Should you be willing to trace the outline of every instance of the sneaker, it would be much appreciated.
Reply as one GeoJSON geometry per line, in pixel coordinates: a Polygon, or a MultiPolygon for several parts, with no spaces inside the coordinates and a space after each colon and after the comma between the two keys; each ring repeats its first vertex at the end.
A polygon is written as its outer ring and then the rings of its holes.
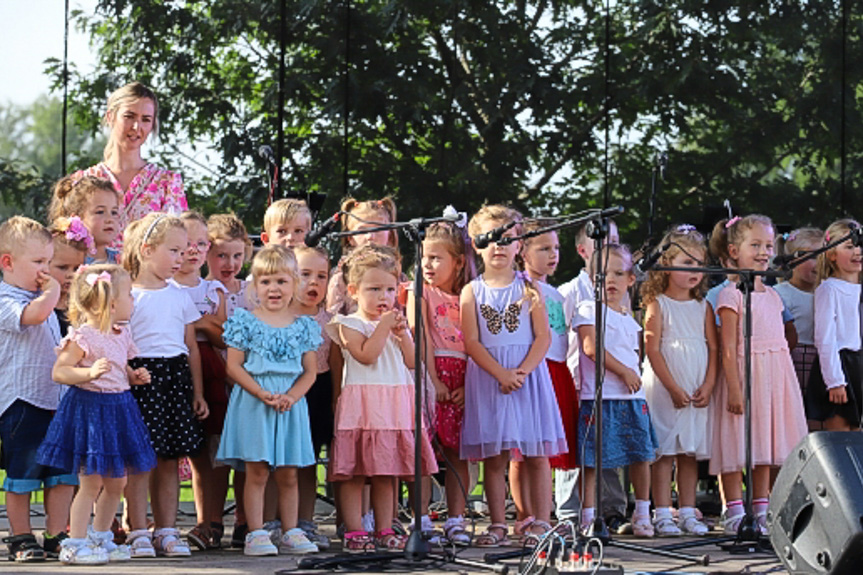
{"type": "Polygon", "coordinates": [[[92,542],[100,547],[107,553],[109,562],[122,562],[131,560],[131,551],[128,545],[118,545],[114,543],[114,533],[110,530],[99,532],[95,531],[92,525],[88,525],[88,537],[92,542]]]}
{"type": "Polygon", "coordinates": [[[331,545],[330,539],[324,534],[318,531],[318,526],[313,521],[303,520],[298,520],[298,527],[304,531],[307,537],[311,542],[315,543],[319,550],[324,551],[328,550],[331,545]]]}
{"type": "Polygon", "coordinates": [[[723,531],[724,535],[737,535],[739,527],[745,515],[743,512],[739,514],[731,517],[724,516],[721,520],[721,524],[723,531]]]}
{"type": "Polygon", "coordinates": [[[43,548],[45,557],[47,558],[58,559],[62,541],[69,537],[67,532],[63,531],[53,536],[49,535],[46,530],[43,535],[43,548]]]}
{"type": "Polygon", "coordinates": [[[702,536],[707,535],[709,531],[708,527],[698,519],[695,515],[680,518],[679,527],[682,533],[687,535],[702,536]]]}
{"type": "Polygon", "coordinates": [[[244,547],[244,555],[251,556],[265,556],[278,555],[278,549],[273,543],[268,532],[263,529],[246,533],[244,547]]]}
{"type": "Polygon", "coordinates": [[[154,531],[153,538],[153,546],[157,554],[167,557],[187,557],[191,556],[191,551],[187,543],[180,539],[180,533],[178,529],[174,528],[162,528],[154,531]]]}
{"type": "Polygon", "coordinates": [[[279,547],[279,552],[290,554],[302,554],[315,553],[319,551],[317,545],[309,540],[303,530],[298,527],[287,530],[282,536],[279,547]]]}
{"type": "Polygon", "coordinates": [[[126,540],[131,552],[131,558],[151,558],[156,557],[156,553],[152,543],[152,536],[149,530],[143,529],[130,531],[126,540]]]}
{"type": "Polygon", "coordinates": [[[245,544],[246,536],[248,533],[248,525],[244,523],[242,524],[236,524],[234,527],[231,540],[231,547],[236,548],[245,548],[245,544]]]}
{"type": "Polygon", "coordinates": [[[654,528],[648,516],[642,517],[637,517],[633,516],[631,524],[632,528],[632,533],[635,537],[646,538],[650,538],[654,537],[654,528]]]}
{"type": "Polygon", "coordinates": [[[62,563],[74,565],[98,565],[107,564],[109,560],[107,552],[88,538],[82,539],[77,539],[67,538],[62,542],[59,554],[59,558],[62,563]]]}
{"type": "Polygon", "coordinates": [[[769,529],[767,523],[766,516],[767,516],[766,512],[760,512],[756,514],[756,523],[760,531],[761,535],[765,537],[769,537],[769,529]]]}
{"type": "Polygon", "coordinates": [[[264,523],[262,529],[268,532],[270,536],[271,540],[275,546],[278,546],[282,536],[282,526],[280,520],[276,519],[277,520],[268,521],[264,523]]]}
{"type": "MultiPolygon", "coordinates": [[[[656,537],[678,537],[682,535],[682,531],[675,523],[671,517],[664,517],[660,519],[654,519],[653,525],[656,537]]],[[[635,527],[633,523],[633,531],[635,527]]]]}

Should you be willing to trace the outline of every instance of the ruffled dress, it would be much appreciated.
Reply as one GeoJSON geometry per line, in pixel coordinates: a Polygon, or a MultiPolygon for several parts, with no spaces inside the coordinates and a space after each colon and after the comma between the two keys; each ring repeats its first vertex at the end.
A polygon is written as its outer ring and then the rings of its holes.
{"type": "MultiPolygon", "coordinates": [[[[307,403],[304,396],[288,410],[281,413],[259,400],[239,385],[234,385],[229,402],[222,437],[215,459],[241,469],[244,462],[266,462],[273,468],[284,466],[305,467],[315,463],[307,403]]],[[[244,368],[263,389],[274,394],[286,394],[303,372],[302,357],[307,351],[315,351],[322,342],[320,329],[314,319],[308,316],[300,316],[290,325],[278,328],[270,326],[246,310],[239,307],[224,325],[223,339],[227,345],[245,352],[244,368]]]]}
{"type": "MultiPolygon", "coordinates": [[[[400,349],[395,338],[390,336],[378,358],[371,366],[360,363],[343,346],[344,370],[342,389],[336,406],[334,434],[331,459],[330,480],[335,481],[349,480],[355,476],[412,476],[414,472],[414,384],[412,372],[406,366],[400,349]]],[[[378,322],[368,321],[356,315],[336,315],[326,329],[334,342],[341,344],[340,326],[357,331],[367,337],[372,336],[378,322]]],[[[435,472],[437,468],[433,449],[426,433],[421,433],[421,470],[424,476],[435,472]]]]}

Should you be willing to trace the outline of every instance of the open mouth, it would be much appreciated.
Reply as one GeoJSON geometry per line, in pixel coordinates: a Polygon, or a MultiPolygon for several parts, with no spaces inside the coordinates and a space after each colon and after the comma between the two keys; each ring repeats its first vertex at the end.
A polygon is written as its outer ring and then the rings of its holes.
{"type": "Polygon", "coordinates": [[[306,292],[307,297],[311,299],[314,299],[318,297],[319,292],[315,289],[311,289],[306,292]]]}

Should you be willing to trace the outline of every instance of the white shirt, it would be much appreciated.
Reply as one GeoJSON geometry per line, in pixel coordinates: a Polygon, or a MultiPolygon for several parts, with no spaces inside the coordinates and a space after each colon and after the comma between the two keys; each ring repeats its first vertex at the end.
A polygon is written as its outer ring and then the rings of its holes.
{"type": "MultiPolygon", "coordinates": [[[[227,293],[227,290],[219,280],[206,280],[200,277],[197,286],[192,287],[181,284],[172,279],[168,280],[169,284],[175,285],[188,293],[201,316],[208,315],[213,315],[217,313],[219,305],[219,292],[227,293]]],[[[196,334],[196,341],[207,341],[206,336],[200,332],[196,334]]]]}
{"type": "Polygon", "coordinates": [[[551,343],[546,358],[550,360],[562,363],[567,360],[569,326],[564,309],[564,298],[556,288],[544,282],[538,281],[536,283],[541,289],[545,302],[549,325],[549,330],[551,337],[551,343]]]}
{"type": "Polygon", "coordinates": [[[132,294],[135,305],[130,321],[130,326],[135,343],[138,348],[138,357],[149,358],[167,358],[190,353],[185,343],[185,333],[186,325],[200,319],[200,314],[187,291],[174,284],[169,284],[162,289],[152,289],[132,288],[132,294]]]}
{"type": "MultiPolygon", "coordinates": [[[[639,334],[642,329],[630,315],[617,312],[605,306],[603,311],[606,324],[605,350],[618,361],[640,375],[639,356],[639,334]]],[[[635,393],[631,393],[621,378],[606,368],[603,391],[603,399],[627,400],[646,399],[643,386],[635,393]]],[[[595,399],[595,362],[580,351],[579,367],[581,383],[580,399],[595,399]]],[[[578,306],[573,326],[573,331],[582,325],[595,325],[595,301],[583,301],[578,306]]]]}
{"type": "Polygon", "coordinates": [[[578,364],[579,360],[579,339],[573,322],[579,303],[586,301],[593,301],[594,297],[592,282],[584,267],[576,277],[558,287],[558,291],[564,298],[564,313],[566,324],[570,329],[568,336],[568,346],[566,354],[566,361],[575,382],[577,388],[580,387],[578,364]]]}
{"type": "Polygon", "coordinates": [[[861,285],[834,278],[828,278],[817,287],[814,296],[815,304],[814,339],[818,354],[823,381],[828,389],[846,385],[846,383],[839,356],[839,350],[846,349],[856,351],[861,349],[860,309],[861,285]]]}
{"type": "Polygon", "coordinates": [[[781,282],[774,286],[774,290],[779,294],[786,309],[791,313],[798,336],[798,344],[814,345],[814,293],[805,292],[795,287],[789,282],[781,282]]]}

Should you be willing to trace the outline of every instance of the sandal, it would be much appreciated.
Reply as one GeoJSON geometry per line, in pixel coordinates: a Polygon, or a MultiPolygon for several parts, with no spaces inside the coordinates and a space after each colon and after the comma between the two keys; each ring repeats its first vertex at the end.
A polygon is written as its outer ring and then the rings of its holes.
{"type": "Polygon", "coordinates": [[[524,538],[530,534],[529,528],[536,522],[535,516],[529,516],[524,519],[520,521],[516,520],[514,523],[513,533],[516,540],[520,540],[524,538]]]}
{"type": "Polygon", "coordinates": [[[374,551],[375,547],[374,542],[367,532],[363,531],[354,531],[350,532],[345,532],[343,539],[343,550],[349,553],[363,553],[369,551],[374,551]]]}
{"type": "Polygon", "coordinates": [[[204,551],[210,548],[213,535],[211,529],[205,524],[199,523],[188,531],[185,538],[200,551],[204,551]]]}
{"type": "Polygon", "coordinates": [[[153,546],[157,553],[166,557],[188,557],[192,554],[189,548],[179,537],[179,530],[175,528],[162,528],[155,531],[153,535],[153,546]]]}
{"type": "Polygon", "coordinates": [[[222,549],[222,541],[225,531],[225,527],[223,523],[213,522],[211,520],[210,525],[211,539],[208,545],[208,549],[222,549]]]}
{"type": "Polygon", "coordinates": [[[127,537],[126,542],[130,549],[132,558],[152,558],[156,556],[155,550],[152,544],[152,535],[148,530],[144,529],[130,531],[127,537]]]}
{"type": "Polygon", "coordinates": [[[459,516],[457,517],[448,518],[444,525],[444,534],[447,541],[456,546],[463,547],[469,547],[471,541],[470,536],[465,529],[465,522],[463,517],[459,516]]]}
{"type": "Polygon", "coordinates": [[[407,537],[403,535],[396,533],[394,529],[390,528],[391,529],[385,529],[377,533],[375,543],[377,547],[386,550],[403,550],[407,542],[407,537]]]}
{"type": "Polygon", "coordinates": [[[496,547],[506,547],[510,545],[510,541],[508,537],[508,526],[503,523],[492,523],[486,530],[475,539],[475,547],[495,548],[496,547]],[[499,535],[496,531],[501,531],[503,535],[499,535]]]}
{"type": "Polygon", "coordinates": [[[45,560],[45,553],[43,548],[38,544],[34,535],[30,533],[21,534],[7,537],[1,540],[8,545],[8,560],[19,562],[40,562],[45,560]]]}
{"type": "Polygon", "coordinates": [[[525,534],[523,539],[523,543],[526,547],[531,548],[539,544],[552,529],[552,526],[547,522],[540,520],[536,520],[531,524],[530,529],[536,528],[541,529],[541,532],[531,531],[525,534]]]}

